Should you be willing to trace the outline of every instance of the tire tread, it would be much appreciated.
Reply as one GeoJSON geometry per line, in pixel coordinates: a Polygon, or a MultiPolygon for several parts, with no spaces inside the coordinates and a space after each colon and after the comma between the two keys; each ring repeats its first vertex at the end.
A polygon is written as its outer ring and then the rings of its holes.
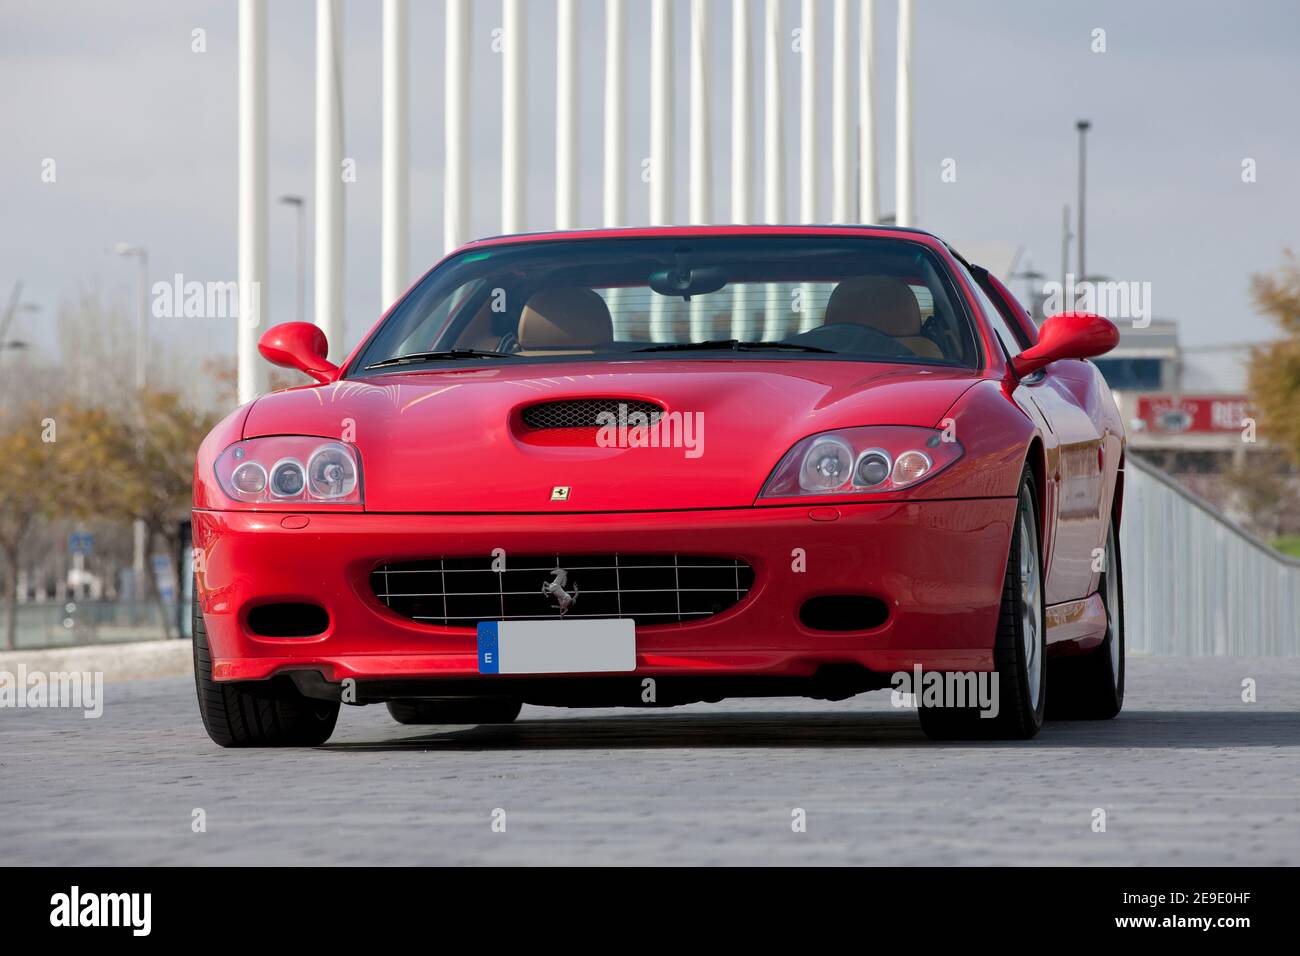
{"type": "Polygon", "coordinates": [[[339,703],[305,698],[286,678],[274,678],[255,691],[246,685],[213,681],[212,664],[206,629],[196,586],[193,604],[193,654],[196,691],[201,718],[209,737],[221,747],[319,746],[329,739],[335,727],[339,710],[339,703]]]}
{"type": "MultiPolygon", "coordinates": [[[[996,718],[981,717],[978,708],[918,708],[923,729],[930,738],[944,740],[1027,739],[1036,735],[1042,725],[1042,716],[1029,705],[1027,694],[1022,694],[1023,670],[1020,658],[1021,632],[1019,572],[1019,540],[1017,526],[1013,523],[994,644],[994,664],[999,677],[999,709],[996,718]]],[[[1032,474],[1027,466],[1022,474],[1021,489],[1028,485],[1034,500],[1038,501],[1032,474]]],[[[1046,699],[1048,680],[1045,672],[1040,695],[1046,699]]],[[[1041,517],[1036,514],[1036,532],[1041,530],[1041,517]]]]}

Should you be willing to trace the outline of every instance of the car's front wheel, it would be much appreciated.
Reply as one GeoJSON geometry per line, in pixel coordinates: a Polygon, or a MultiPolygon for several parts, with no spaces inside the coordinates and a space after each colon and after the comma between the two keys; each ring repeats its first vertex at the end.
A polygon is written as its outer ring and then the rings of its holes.
{"type": "Polygon", "coordinates": [[[1050,670],[1054,696],[1048,714],[1049,719],[1080,719],[1103,720],[1117,716],[1123,705],[1125,677],[1125,638],[1122,571],[1118,542],[1118,523],[1112,520],[1108,529],[1099,589],[1106,612],[1107,628],[1102,644],[1085,655],[1063,657],[1053,660],[1050,670]]]}
{"type": "Polygon", "coordinates": [[[216,682],[212,678],[212,665],[204,620],[199,603],[196,586],[193,604],[193,653],[195,680],[200,713],[207,733],[214,742],[224,747],[304,747],[321,745],[332,735],[340,708],[340,703],[308,698],[300,694],[289,678],[281,677],[268,681],[237,684],[216,682]]]}
{"type": "Polygon", "coordinates": [[[386,704],[390,714],[399,723],[417,725],[440,724],[500,724],[513,722],[520,713],[522,704],[519,700],[492,698],[478,699],[402,700],[391,700],[386,704]]]}
{"type": "MultiPolygon", "coordinates": [[[[1027,465],[1022,474],[1004,581],[1003,593],[994,648],[996,685],[989,688],[990,699],[996,698],[996,714],[992,707],[954,706],[952,701],[943,701],[937,706],[925,706],[924,697],[916,688],[922,729],[933,739],[1028,739],[1039,733],[1044,718],[1047,684],[1043,563],[1041,557],[1041,537],[1036,484],[1031,470],[1027,465]]],[[[989,675],[979,674],[978,681],[989,675]]]]}

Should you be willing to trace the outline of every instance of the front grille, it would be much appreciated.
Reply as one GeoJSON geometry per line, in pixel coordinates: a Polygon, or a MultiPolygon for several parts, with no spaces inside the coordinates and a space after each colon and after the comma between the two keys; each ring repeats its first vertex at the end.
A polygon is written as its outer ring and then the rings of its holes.
{"type": "MultiPolygon", "coordinates": [[[[612,399],[582,399],[547,402],[531,406],[522,411],[524,424],[534,429],[597,428],[609,421],[602,422],[598,417],[603,413],[611,414],[616,425],[620,420],[620,406],[624,409],[622,414],[631,417],[635,412],[647,416],[646,424],[656,425],[663,413],[663,408],[654,403],[640,400],[612,399]]],[[[629,424],[638,425],[643,424],[640,420],[634,420],[629,424]]]]}
{"type": "Polygon", "coordinates": [[[690,621],[709,617],[737,604],[753,585],[753,568],[739,559],[690,555],[634,554],[572,555],[506,556],[504,570],[493,570],[491,557],[448,557],[382,565],[371,573],[371,586],[377,597],[396,613],[418,621],[445,626],[473,628],[478,622],[519,619],[559,619],[559,595],[544,594],[542,585],[556,580],[555,569],[565,570],[564,592],[577,595],[563,618],[632,618],[640,626],[690,621]]]}

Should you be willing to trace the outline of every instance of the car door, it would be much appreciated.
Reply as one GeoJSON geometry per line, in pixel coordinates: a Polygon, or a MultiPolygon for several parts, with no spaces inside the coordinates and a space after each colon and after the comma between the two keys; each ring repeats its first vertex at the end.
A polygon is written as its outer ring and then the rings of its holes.
{"type": "MultiPolygon", "coordinates": [[[[1081,360],[1060,360],[1020,380],[1012,395],[1023,409],[1045,427],[1047,494],[1045,549],[1047,569],[1044,591],[1048,605],[1087,597],[1095,588],[1094,553],[1097,548],[1104,547],[1109,491],[1105,486],[1106,465],[1102,430],[1089,410],[1098,401],[1097,384],[1099,377],[1091,364],[1081,360]]],[[[981,269],[973,269],[977,287],[987,302],[981,302],[1009,358],[1031,344],[1025,325],[1018,317],[1026,314],[1008,290],[981,269]]]]}
{"type": "Polygon", "coordinates": [[[1056,486],[1056,524],[1049,578],[1044,587],[1048,604],[1086,597],[1095,587],[1094,550],[1104,546],[1105,531],[1103,502],[1108,500],[1104,486],[1105,466],[1102,435],[1084,406],[1093,376],[1092,368],[1082,360],[1060,360],[1021,381],[1017,389],[1026,391],[1042,411],[1057,440],[1057,462],[1052,478],[1056,486]]]}

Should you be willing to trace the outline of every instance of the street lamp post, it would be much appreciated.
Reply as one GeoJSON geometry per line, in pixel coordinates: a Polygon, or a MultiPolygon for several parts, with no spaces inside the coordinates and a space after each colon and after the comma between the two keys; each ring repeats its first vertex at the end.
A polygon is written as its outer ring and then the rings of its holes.
{"type": "MultiPolygon", "coordinates": [[[[148,253],[145,247],[118,241],[110,251],[120,256],[136,258],[139,264],[137,279],[136,363],[135,378],[137,394],[137,406],[141,427],[141,439],[143,439],[144,393],[147,381],[147,368],[146,364],[148,325],[148,253]]],[[[133,586],[137,600],[143,600],[146,556],[146,530],[144,520],[136,519],[133,529],[133,586]]]]}
{"type": "MultiPolygon", "coordinates": [[[[1070,246],[1074,236],[1071,230],[1070,206],[1066,203],[1063,207],[1061,265],[1060,279],[1063,291],[1069,284],[1069,266],[1068,266],[1070,246]]],[[[1063,303],[1064,308],[1072,308],[1073,302],[1063,303]]]]}
{"type": "Polygon", "coordinates": [[[138,390],[144,390],[147,380],[147,370],[146,365],[147,353],[148,317],[148,252],[145,247],[118,241],[111,250],[116,255],[137,259],[139,266],[137,277],[137,305],[135,383],[138,390]]]}
{"type": "Polygon", "coordinates": [[[296,195],[284,195],[278,198],[281,204],[296,208],[297,227],[296,276],[296,304],[295,313],[296,321],[305,322],[305,226],[304,211],[305,203],[303,197],[296,195]]]}
{"type": "Polygon", "coordinates": [[[1086,280],[1085,255],[1086,248],[1085,235],[1086,156],[1086,135],[1091,125],[1090,121],[1081,119],[1075,124],[1079,134],[1078,141],[1078,186],[1077,209],[1077,281],[1082,282],[1086,280]]]}

